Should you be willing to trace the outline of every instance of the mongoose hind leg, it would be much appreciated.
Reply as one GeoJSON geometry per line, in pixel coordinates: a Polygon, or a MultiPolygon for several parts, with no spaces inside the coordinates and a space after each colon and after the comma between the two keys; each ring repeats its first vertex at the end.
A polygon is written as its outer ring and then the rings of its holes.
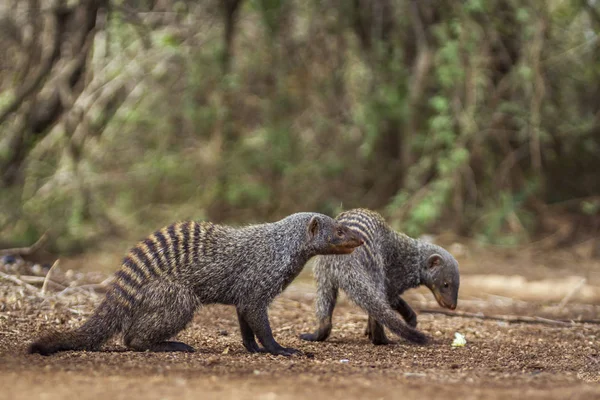
{"type": "Polygon", "coordinates": [[[300,338],[307,341],[325,341],[330,335],[332,328],[332,316],[337,300],[338,292],[338,288],[329,282],[318,280],[316,312],[318,320],[318,327],[315,332],[302,334],[301,333],[300,338]]]}
{"type": "Polygon", "coordinates": [[[273,337],[268,318],[267,307],[265,306],[255,306],[251,309],[239,308],[239,312],[242,318],[247,324],[247,328],[240,328],[243,329],[250,328],[250,330],[246,330],[246,338],[249,338],[249,331],[253,332],[263,346],[264,350],[259,348],[258,352],[267,352],[276,355],[291,356],[295,354],[301,353],[299,350],[291,348],[286,348],[277,343],[273,337]]]}
{"type": "Polygon", "coordinates": [[[173,351],[191,352],[195,351],[192,347],[180,342],[166,341],[185,328],[191,320],[198,305],[197,298],[190,289],[169,281],[153,281],[142,287],[140,300],[133,311],[130,323],[125,331],[124,338],[125,345],[137,351],[175,352],[173,351]]]}

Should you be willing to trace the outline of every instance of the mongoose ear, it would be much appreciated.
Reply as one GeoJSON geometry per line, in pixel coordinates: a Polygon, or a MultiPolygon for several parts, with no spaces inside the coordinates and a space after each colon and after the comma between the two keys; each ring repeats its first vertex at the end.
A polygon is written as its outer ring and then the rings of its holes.
{"type": "Polygon", "coordinates": [[[308,225],[308,232],[311,239],[312,239],[317,236],[317,235],[319,231],[319,221],[317,217],[313,216],[310,221],[308,225]]]}
{"type": "Polygon", "coordinates": [[[438,266],[442,263],[442,257],[438,254],[433,254],[428,258],[427,265],[430,269],[431,268],[438,266]]]}

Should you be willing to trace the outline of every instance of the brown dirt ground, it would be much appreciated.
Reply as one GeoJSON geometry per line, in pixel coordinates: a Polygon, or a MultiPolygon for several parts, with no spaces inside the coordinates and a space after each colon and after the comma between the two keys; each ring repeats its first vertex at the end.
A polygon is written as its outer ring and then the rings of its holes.
{"type": "MultiPolygon", "coordinates": [[[[68,352],[49,357],[24,354],[27,344],[44,329],[76,327],[88,314],[97,298],[83,298],[76,304],[67,305],[26,295],[21,288],[0,280],[0,292],[4,291],[0,306],[0,399],[35,398],[44,399],[131,398],[160,399],[190,398],[321,399],[382,398],[541,398],[600,399],[600,324],[574,324],[566,326],[550,326],[539,324],[520,324],[428,314],[419,314],[419,328],[433,337],[433,343],[423,347],[410,345],[400,340],[390,346],[372,346],[363,334],[367,316],[343,297],[334,316],[334,329],[328,342],[314,344],[298,340],[298,334],[311,330],[314,323],[313,306],[314,292],[308,272],[274,302],[269,313],[276,339],[283,345],[301,349],[307,355],[288,358],[246,353],[241,344],[234,309],[226,306],[208,306],[198,312],[192,324],[177,337],[198,349],[194,354],[138,353],[127,351],[116,341],[109,343],[102,352],[68,352]],[[454,332],[465,334],[468,344],[462,348],[451,348],[454,332]]],[[[459,310],[489,314],[539,315],[548,318],[599,318],[600,304],[597,300],[586,302],[572,300],[561,309],[556,301],[526,300],[480,292],[468,284],[461,287],[459,310]]],[[[533,267],[530,259],[505,257],[500,264],[472,256],[461,261],[464,275],[490,273],[520,273],[533,279],[571,275],[586,276],[589,284],[597,284],[597,262],[578,262],[568,266],[537,258],[533,267]]],[[[404,297],[416,308],[436,308],[431,295],[420,288],[404,297]]]]}

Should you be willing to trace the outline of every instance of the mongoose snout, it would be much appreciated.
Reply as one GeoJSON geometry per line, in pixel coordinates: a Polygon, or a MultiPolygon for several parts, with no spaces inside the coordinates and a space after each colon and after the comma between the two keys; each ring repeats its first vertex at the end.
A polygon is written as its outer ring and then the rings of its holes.
{"type": "Polygon", "coordinates": [[[460,283],[460,279],[458,271],[458,265],[455,259],[449,253],[441,249],[428,257],[426,262],[425,271],[423,282],[431,291],[440,306],[453,310],[457,308],[458,294],[460,283]]]}
{"type": "Polygon", "coordinates": [[[330,246],[330,252],[327,254],[350,254],[358,247],[364,244],[364,242],[360,234],[354,231],[342,223],[337,223],[335,228],[328,239],[330,246]]]}

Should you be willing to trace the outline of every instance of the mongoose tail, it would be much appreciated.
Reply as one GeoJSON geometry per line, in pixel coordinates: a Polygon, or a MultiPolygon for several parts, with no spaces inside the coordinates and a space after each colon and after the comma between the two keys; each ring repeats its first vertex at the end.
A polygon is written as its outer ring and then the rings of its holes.
{"type": "Polygon", "coordinates": [[[28,353],[32,354],[36,353],[46,356],[62,351],[77,350],[97,351],[100,347],[104,343],[119,331],[118,320],[118,308],[111,304],[110,299],[106,298],[87,321],[79,328],[71,331],[61,332],[51,332],[39,338],[29,346],[28,353]]]}
{"type": "MultiPolygon", "coordinates": [[[[392,331],[392,332],[410,342],[421,345],[426,344],[429,342],[428,336],[404,323],[390,307],[385,301],[373,301],[367,300],[365,303],[363,298],[363,303],[361,306],[375,320],[392,331]]],[[[377,344],[386,344],[388,340],[384,340],[380,343],[374,343],[377,344]]]]}

